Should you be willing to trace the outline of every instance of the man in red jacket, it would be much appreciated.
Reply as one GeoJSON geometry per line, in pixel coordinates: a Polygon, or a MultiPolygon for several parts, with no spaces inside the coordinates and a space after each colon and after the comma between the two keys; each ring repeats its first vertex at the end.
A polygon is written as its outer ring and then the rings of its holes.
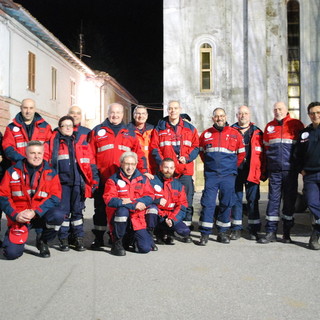
{"type": "Polygon", "coordinates": [[[95,157],[100,176],[100,185],[97,191],[94,195],[94,202],[95,212],[93,217],[94,227],[93,231],[95,238],[91,246],[92,249],[98,249],[104,245],[103,237],[105,232],[107,229],[107,223],[105,213],[105,204],[103,200],[103,193],[105,183],[110,176],[117,172],[120,166],[119,158],[125,151],[134,151],[138,156],[138,162],[137,167],[143,174],[147,172],[147,166],[146,159],[138,141],[135,132],[123,123],[124,107],[118,103],[114,103],[109,106],[108,113],[108,118],[102,123],[94,128],[90,133],[88,139],[95,157]]]}
{"type": "Polygon", "coordinates": [[[282,218],[283,222],[283,242],[288,243],[292,242],[290,236],[290,231],[294,224],[293,214],[297,195],[298,179],[298,172],[294,165],[293,156],[295,146],[297,142],[300,131],[304,129],[304,125],[301,121],[290,117],[287,106],[282,102],[276,102],[273,107],[274,115],[274,119],[266,125],[263,136],[263,140],[265,148],[266,165],[267,173],[269,180],[269,199],[266,214],[266,236],[262,238],[257,242],[264,244],[277,241],[276,235],[280,218],[280,208],[281,198],[283,198],[282,218]]]}
{"type": "Polygon", "coordinates": [[[8,125],[5,131],[3,139],[3,146],[4,152],[7,158],[13,163],[14,163],[25,158],[25,150],[28,142],[32,140],[36,140],[43,143],[48,142],[50,138],[52,133],[51,127],[36,111],[35,101],[31,99],[24,99],[20,107],[21,111],[16,116],[13,120],[13,122],[8,125]]]}
{"type": "Polygon", "coordinates": [[[43,144],[38,141],[30,141],[27,146],[26,151],[26,159],[19,161],[7,170],[0,184],[0,206],[7,216],[8,224],[8,228],[3,242],[4,254],[8,260],[19,258],[23,253],[26,240],[27,241],[29,229],[33,227],[39,227],[43,229],[41,236],[37,241],[37,247],[40,252],[40,256],[45,258],[50,257],[50,253],[47,242],[53,240],[63,221],[64,213],[57,207],[61,198],[61,187],[59,178],[57,174],[49,165],[46,161],[43,161],[44,149],[43,144]]]}
{"type": "Polygon", "coordinates": [[[118,172],[111,176],[106,183],[103,197],[106,204],[106,213],[110,227],[110,231],[112,242],[112,246],[111,253],[118,256],[124,256],[126,253],[123,246],[123,239],[125,235],[130,239],[132,235],[134,245],[137,252],[143,253],[147,253],[153,249],[153,240],[147,229],[145,217],[146,209],[153,201],[153,191],[148,178],[136,169],[138,160],[136,153],[128,151],[122,154],[120,158],[120,162],[121,166],[118,172]],[[128,226],[129,220],[132,227],[128,226]]]}
{"type": "MultiPolygon", "coordinates": [[[[168,116],[159,121],[153,132],[151,143],[151,150],[157,164],[159,166],[164,158],[170,158],[174,160],[175,164],[175,174],[176,176],[184,186],[188,202],[188,206],[184,222],[187,226],[192,228],[193,205],[194,185],[192,177],[194,173],[194,161],[198,155],[199,151],[199,138],[197,130],[192,124],[184,120],[181,116],[182,109],[179,101],[174,100],[169,102],[167,110],[168,112],[168,116]]],[[[191,236],[188,236],[183,240],[188,243],[192,242],[191,236]]]]}
{"type": "Polygon", "coordinates": [[[239,239],[241,235],[243,213],[242,215],[243,207],[242,203],[243,197],[243,189],[245,186],[246,198],[247,202],[246,206],[248,218],[248,226],[250,237],[249,235],[250,240],[258,240],[258,232],[261,226],[259,207],[260,190],[259,186],[261,174],[263,150],[263,132],[250,121],[251,114],[250,109],[246,106],[239,106],[237,114],[238,122],[232,125],[232,127],[238,130],[241,135],[242,135],[245,147],[245,158],[241,165],[238,168],[238,173],[235,184],[235,196],[236,194],[235,204],[232,208],[231,233],[230,239],[235,240],[239,239]]]}

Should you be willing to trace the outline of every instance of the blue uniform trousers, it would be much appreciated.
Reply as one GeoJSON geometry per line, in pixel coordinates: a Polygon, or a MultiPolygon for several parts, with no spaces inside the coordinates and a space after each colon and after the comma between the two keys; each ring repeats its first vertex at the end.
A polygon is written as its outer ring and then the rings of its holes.
{"type": "Polygon", "coordinates": [[[304,184],[304,193],[305,197],[308,207],[312,214],[314,219],[313,224],[314,229],[318,231],[319,234],[320,232],[320,172],[315,172],[317,173],[310,173],[306,174],[303,178],[304,184]]]}
{"type": "Polygon", "coordinates": [[[294,212],[294,208],[297,196],[298,178],[298,173],[295,171],[282,171],[278,172],[269,172],[269,189],[268,202],[266,214],[266,232],[277,232],[278,224],[280,220],[280,208],[281,200],[283,197],[282,217],[283,221],[289,226],[292,227],[294,223],[293,216],[294,212]]]}
{"type": "MultiPolygon", "coordinates": [[[[41,241],[42,239],[45,243],[54,239],[63,221],[64,217],[64,212],[57,208],[52,208],[45,213],[41,218],[38,217],[33,219],[29,225],[28,223],[29,230],[32,228],[37,228],[41,227],[43,231],[42,232],[41,241]]],[[[4,254],[7,259],[12,260],[18,258],[22,255],[24,250],[25,244],[15,244],[10,241],[9,236],[9,228],[5,235],[3,245],[4,250],[4,254]]]]}
{"type": "Polygon", "coordinates": [[[219,232],[225,232],[229,229],[231,225],[230,218],[231,213],[231,209],[234,204],[235,194],[235,181],[236,175],[220,176],[215,173],[205,173],[205,187],[201,199],[202,210],[201,211],[199,223],[199,231],[204,234],[211,234],[214,224],[214,219],[216,204],[216,199],[219,190],[219,211],[217,216],[216,225],[219,232]]]}
{"type": "Polygon", "coordinates": [[[112,222],[114,229],[114,234],[117,239],[123,238],[127,232],[133,234],[133,240],[137,248],[139,253],[147,253],[151,250],[154,243],[152,237],[146,229],[134,230],[128,225],[128,221],[130,218],[130,211],[124,207],[119,207],[116,211],[114,216],[112,222]]]}
{"type": "Polygon", "coordinates": [[[80,186],[76,186],[62,185],[62,197],[60,205],[60,209],[64,212],[64,220],[59,231],[58,235],[59,239],[64,239],[68,238],[69,234],[75,237],[84,237],[83,216],[82,210],[84,209],[84,198],[80,186]]]}
{"type": "Polygon", "coordinates": [[[183,186],[184,186],[187,198],[188,204],[187,210],[186,211],[186,215],[184,219],[183,219],[185,223],[188,227],[190,227],[192,223],[193,211],[194,211],[193,207],[194,187],[194,183],[191,175],[183,175],[179,177],[179,180],[183,186]]]}
{"type": "Polygon", "coordinates": [[[254,233],[260,231],[261,225],[259,209],[259,205],[258,202],[260,198],[260,188],[259,184],[247,181],[247,172],[239,171],[238,175],[235,182],[235,203],[232,208],[231,215],[231,225],[233,230],[242,230],[243,210],[243,203],[242,205],[243,197],[243,187],[245,187],[246,199],[246,206],[248,218],[248,226],[249,232],[254,233]]]}
{"type": "Polygon", "coordinates": [[[175,232],[179,235],[183,237],[186,237],[190,235],[190,230],[183,221],[179,221],[174,223],[173,227],[169,228],[165,221],[165,217],[159,216],[158,213],[158,209],[156,205],[150,205],[146,212],[146,219],[147,227],[153,229],[155,229],[155,233],[156,235],[158,230],[159,232],[163,234],[173,234],[173,232],[175,232]]]}

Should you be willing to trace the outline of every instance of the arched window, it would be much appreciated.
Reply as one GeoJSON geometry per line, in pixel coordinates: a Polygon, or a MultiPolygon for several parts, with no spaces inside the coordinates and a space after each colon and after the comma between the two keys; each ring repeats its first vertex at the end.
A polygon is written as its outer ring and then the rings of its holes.
{"type": "Polygon", "coordinates": [[[200,91],[203,92],[212,92],[212,86],[213,88],[212,79],[212,46],[207,43],[205,43],[200,46],[200,91]]]}
{"type": "Polygon", "coordinates": [[[299,119],[300,117],[300,98],[301,94],[300,89],[300,13],[299,2],[295,0],[291,0],[287,3],[288,41],[288,102],[289,110],[292,116],[299,119]]]}

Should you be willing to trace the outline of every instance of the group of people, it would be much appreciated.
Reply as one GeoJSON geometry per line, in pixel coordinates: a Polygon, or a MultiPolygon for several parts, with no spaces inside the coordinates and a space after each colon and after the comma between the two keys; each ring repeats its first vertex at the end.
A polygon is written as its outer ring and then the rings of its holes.
{"type": "Polygon", "coordinates": [[[59,119],[58,126],[55,130],[36,112],[35,102],[31,99],[24,99],[21,105],[21,110],[7,127],[1,141],[1,163],[0,208],[7,216],[8,226],[2,245],[6,259],[15,259],[22,256],[30,228],[36,229],[36,245],[42,257],[50,257],[48,242],[58,235],[60,251],[69,251],[70,247],[78,251],[85,251],[84,239],[83,212],[86,198],[94,198],[93,233],[95,237],[90,249],[98,250],[105,245],[104,236],[108,231],[111,253],[117,256],[124,256],[127,250],[142,253],[158,250],[157,244],[174,244],[174,237],[186,243],[192,243],[190,233],[193,229],[194,162],[199,154],[204,164],[205,185],[202,196],[199,224],[200,239],[196,244],[206,246],[215,224],[218,232],[217,241],[226,244],[241,237],[243,214],[243,189],[245,189],[249,238],[263,244],[277,241],[278,221],[283,220],[283,242],[288,243],[292,242],[290,235],[294,222],[294,206],[297,195],[298,177],[299,171],[303,176],[306,201],[314,218],[313,229],[309,243],[311,249],[320,250],[320,144],[318,128],[320,121],[320,102],[313,102],[308,107],[308,113],[312,123],[306,129],[300,120],[291,118],[284,102],[276,102],[273,108],[274,118],[263,131],[251,122],[250,108],[243,106],[238,107],[236,123],[229,126],[224,108],[213,109],[213,125],[199,136],[188,115],[183,114],[179,101],[170,101],[167,108],[168,115],[159,121],[155,127],[147,123],[148,115],[147,108],[141,105],[135,106],[132,123],[123,123],[124,108],[120,103],[114,103],[109,106],[107,119],[91,130],[81,125],[82,114],[80,107],[72,106],[66,115],[59,119]],[[259,209],[259,183],[269,178],[269,198],[266,215],[265,235],[261,238],[258,233],[261,228],[259,209]],[[280,216],[280,205],[283,198],[283,208],[280,216]]]}

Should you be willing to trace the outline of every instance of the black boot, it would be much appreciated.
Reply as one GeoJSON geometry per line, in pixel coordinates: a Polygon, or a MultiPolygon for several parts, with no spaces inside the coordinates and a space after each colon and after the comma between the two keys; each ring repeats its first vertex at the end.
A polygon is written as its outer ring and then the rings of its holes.
{"type": "Polygon", "coordinates": [[[309,248],[313,250],[320,250],[319,238],[320,234],[317,230],[313,229],[309,242],[309,248]]]}
{"type": "Polygon", "coordinates": [[[199,246],[206,246],[207,243],[209,239],[209,235],[207,234],[205,234],[201,233],[201,235],[200,239],[198,243],[199,246]]]}
{"type": "Polygon", "coordinates": [[[69,245],[69,243],[68,238],[63,238],[65,239],[59,239],[60,244],[59,245],[60,250],[64,252],[66,252],[70,250],[69,245]]]}
{"type": "Polygon", "coordinates": [[[267,232],[265,236],[265,237],[260,238],[257,242],[261,244],[266,244],[272,242],[276,242],[277,240],[276,233],[274,232],[267,232]]]}
{"type": "Polygon", "coordinates": [[[126,252],[124,248],[123,249],[122,238],[118,238],[120,239],[117,239],[113,242],[111,250],[111,254],[115,255],[116,256],[125,256],[126,254],[126,252]]]}
{"type": "Polygon", "coordinates": [[[290,236],[290,231],[294,224],[294,220],[293,219],[291,220],[283,220],[283,233],[282,242],[285,243],[293,243],[293,242],[290,236]]]}
{"type": "Polygon", "coordinates": [[[217,241],[224,244],[229,244],[230,242],[230,240],[228,234],[225,232],[220,232],[219,234],[218,232],[217,241]]]}
{"type": "Polygon", "coordinates": [[[74,241],[74,249],[77,251],[85,251],[86,249],[84,245],[84,241],[83,237],[76,237],[74,241]]]}
{"type": "Polygon", "coordinates": [[[40,239],[39,239],[37,243],[37,248],[40,252],[39,251],[40,256],[44,258],[48,258],[50,257],[50,253],[49,248],[46,242],[40,239]]]}
{"type": "Polygon", "coordinates": [[[233,230],[232,232],[231,230],[230,239],[231,240],[237,240],[241,238],[241,230],[233,230]]]}
{"type": "Polygon", "coordinates": [[[102,247],[104,246],[104,241],[103,239],[104,231],[96,230],[93,229],[92,232],[94,233],[95,237],[94,241],[92,243],[90,248],[93,250],[98,250],[102,247]]]}

